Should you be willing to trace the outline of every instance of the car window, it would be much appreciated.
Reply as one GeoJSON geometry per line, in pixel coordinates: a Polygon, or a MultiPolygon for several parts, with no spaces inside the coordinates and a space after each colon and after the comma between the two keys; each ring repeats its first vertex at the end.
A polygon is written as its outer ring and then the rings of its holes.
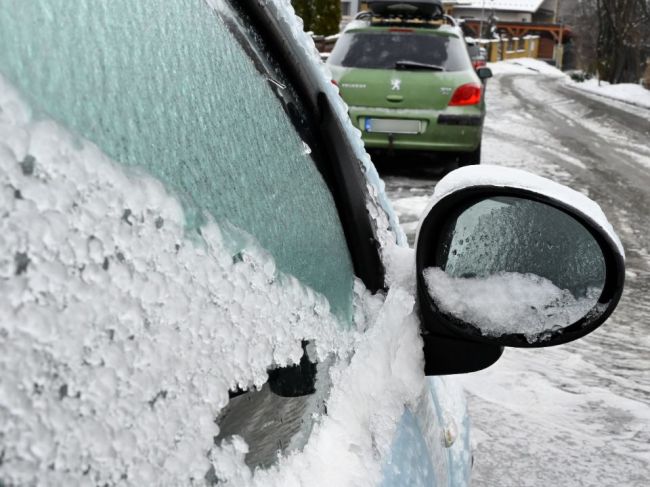
{"type": "MultiPolygon", "coordinates": [[[[254,237],[274,258],[279,268],[327,297],[334,312],[345,321],[351,320],[353,268],[333,198],[314,161],[318,148],[307,145],[291,120],[277,92],[289,91],[283,81],[260,72],[221,18],[204,2],[180,0],[165,5],[164,10],[156,0],[97,2],[71,2],[67,0],[6,0],[0,12],[0,72],[27,98],[37,115],[50,116],[83,138],[95,143],[113,159],[144,170],[163,182],[183,203],[188,233],[196,232],[207,219],[215,219],[222,228],[237,228],[254,237]],[[149,12],[156,10],[156,22],[149,22],[149,12]]],[[[246,239],[232,230],[233,254],[246,239]]]]}
{"type": "Polygon", "coordinates": [[[442,66],[447,71],[460,71],[469,69],[470,65],[466,50],[464,41],[453,36],[397,31],[356,31],[343,34],[338,41],[329,58],[329,63],[346,67],[377,69],[393,69],[398,61],[405,61],[442,66]]]}

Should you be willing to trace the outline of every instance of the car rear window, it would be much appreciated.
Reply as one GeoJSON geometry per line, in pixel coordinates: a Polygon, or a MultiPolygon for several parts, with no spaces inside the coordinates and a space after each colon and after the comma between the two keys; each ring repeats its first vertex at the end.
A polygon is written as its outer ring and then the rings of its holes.
{"type": "Polygon", "coordinates": [[[404,61],[441,66],[446,71],[463,71],[471,67],[464,41],[456,37],[414,32],[378,31],[374,32],[360,31],[342,34],[328,60],[330,64],[346,67],[377,69],[391,69],[395,68],[396,63],[404,61]]]}

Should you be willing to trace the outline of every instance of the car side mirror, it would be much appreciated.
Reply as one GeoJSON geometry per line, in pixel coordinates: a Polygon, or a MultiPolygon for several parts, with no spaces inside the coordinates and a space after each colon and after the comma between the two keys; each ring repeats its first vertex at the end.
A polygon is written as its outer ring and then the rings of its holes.
{"type": "Polygon", "coordinates": [[[492,77],[494,75],[493,74],[490,68],[486,67],[481,67],[476,70],[478,76],[480,80],[485,80],[492,77]]]}
{"type": "Polygon", "coordinates": [[[429,209],[420,222],[416,246],[416,261],[418,296],[423,320],[427,373],[465,372],[486,367],[498,359],[504,346],[521,347],[543,347],[569,342],[592,332],[610,316],[619,301],[624,286],[624,253],[620,242],[598,205],[583,195],[549,180],[521,171],[494,166],[485,165],[463,168],[453,172],[439,182],[429,209]],[[457,365],[450,364],[444,353],[435,352],[436,339],[447,347],[471,343],[473,359],[463,366],[462,354],[455,353],[457,365]]]}

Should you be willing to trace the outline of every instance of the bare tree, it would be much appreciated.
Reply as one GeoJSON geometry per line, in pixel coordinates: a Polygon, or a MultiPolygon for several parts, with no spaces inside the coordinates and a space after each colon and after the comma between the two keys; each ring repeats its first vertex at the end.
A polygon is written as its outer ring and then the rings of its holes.
{"type": "Polygon", "coordinates": [[[647,26],[650,21],[648,14],[648,0],[597,0],[598,30],[597,50],[599,62],[599,73],[602,78],[612,83],[631,82],[638,82],[641,76],[641,68],[645,59],[641,59],[641,50],[648,41],[647,34],[647,26]]]}
{"type": "Polygon", "coordinates": [[[566,23],[572,27],[576,52],[576,58],[578,67],[588,73],[593,74],[597,73],[598,69],[598,55],[597,51],[598,31],[595,27],[597,26],[598,20],[596,5],[597,0],[579,0],[568,7],[566,1],[564,5],[567,9],[562,16],[566,23]]]}
{"type": "Polygon", "coordinates": [[[581,67],[590,72],[597,72],[600,78],[611,83],[638,82],[641,76],[646,58],[650,53],[650,0],[579,0],[572,12],[575,33],[577,37],[578,57],[581,67]]]}

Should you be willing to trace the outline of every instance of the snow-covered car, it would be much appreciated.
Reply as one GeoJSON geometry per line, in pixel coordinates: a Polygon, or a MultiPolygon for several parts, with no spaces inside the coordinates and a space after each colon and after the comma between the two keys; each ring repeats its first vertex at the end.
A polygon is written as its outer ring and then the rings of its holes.
{"type": "Polygon", "coordinates": [[[451,173],[439,183],[419,226],[416,250],[409,249],[378,176],[312,43],[286,0],[137,1],[6,0],[0,8],[0,485],[35,485],[466,486],[471,480],[469,425],[462,393],[448,374],[475,371],[495,363],[505,346],[534,347],[554,345],[582,337],[604,322],[618,302],[623,287],[624,259],[621,244],[597,205],[581,194],[531,174],[492,166],[465,168],[451,173]]]}

